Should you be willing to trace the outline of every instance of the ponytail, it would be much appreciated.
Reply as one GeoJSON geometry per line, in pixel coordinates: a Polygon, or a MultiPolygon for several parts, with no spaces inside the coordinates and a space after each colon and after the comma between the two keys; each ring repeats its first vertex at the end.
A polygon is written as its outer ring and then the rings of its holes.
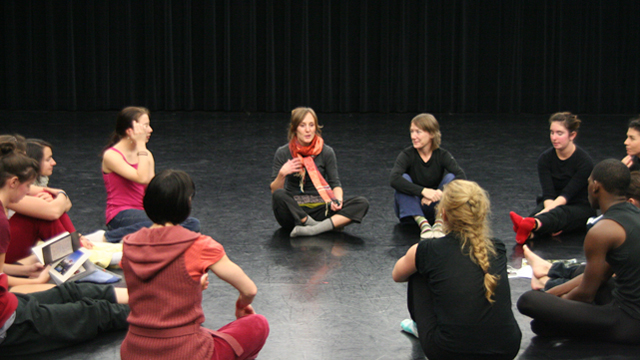
{"type": "Polygon", "coordinates": [[[130,106],[121,110],[117,116],[116,121],[116,127],[109,140],[107,144],[103,149],[101,153],[102,155],[108,149],[117,143],[126,136],[126,130],[133,127],[133,121],[137,121],[143,114],[149,115],[150,111],[144,107],[140,107],[130,106]]]}

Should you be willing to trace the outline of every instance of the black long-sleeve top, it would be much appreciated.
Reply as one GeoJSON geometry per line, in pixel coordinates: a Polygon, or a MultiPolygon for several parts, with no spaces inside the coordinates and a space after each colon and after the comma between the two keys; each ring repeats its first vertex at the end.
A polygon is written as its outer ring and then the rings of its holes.
{"type": "Polygon", "coordinates": [[[543,152],[538,159],[538,171],[544,200],[554,200],[559,196],[563,196],[567,200],[567,204],[589,204],[587,194],[588,179],[593,169],[593,162],[590,156],[577,145],[574,152],[568,159],[564,160],[559,159],[554,148],[552,147],[543,152]]]}
{"type": "Polygon", "coordinates": [[[423,161],[418,152],[413,146],[409,146],[402,151],[398,156],[390,175],[390,184],[392,188],[402,193],[419,196],[424,188],[437,189],[446,172],[453,173],[457,179],[466,179],[466,175],[454,158],[447,150],[440,148],[434,150],[430,158],[427,162],[423,161]],[[401,176],[406,173],[412,178],[412,183],[401,176]]]}

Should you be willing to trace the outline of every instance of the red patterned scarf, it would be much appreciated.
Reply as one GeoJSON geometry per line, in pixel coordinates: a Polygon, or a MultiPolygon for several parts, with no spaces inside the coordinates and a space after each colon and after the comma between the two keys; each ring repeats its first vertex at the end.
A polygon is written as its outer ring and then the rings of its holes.
{"type": "Polygon", "coordinates": [[[300,186],[302,192],[303,190],[303,183],[305,175],[305,168],[311,180],[319,194],[326,203],[329,203],[337,200],[331,188],[318,170],[313,159],[322,151],[324,144],[324,140],[317,134],[308,146],[302,146],[295,136],[289,143],[289,147],[292,157],[297,157],[301,159],[304,167],[299,174],[301,177],[300,186]]]}

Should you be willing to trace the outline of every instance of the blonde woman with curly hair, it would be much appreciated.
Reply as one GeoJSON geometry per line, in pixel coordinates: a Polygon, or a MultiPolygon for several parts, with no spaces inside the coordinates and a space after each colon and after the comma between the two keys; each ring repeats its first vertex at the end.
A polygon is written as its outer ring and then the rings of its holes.
{"type": "MultiPolygon", "coordinates": [[[[392,275],[396,282],[408,282],[408,309],[415,324],[412,333],[419,337],[423,351],[430,360],[445,359],[513,359],[519,352],[521,333],[511,309],[510,287],[508,283],[506,249],[501,241],[490,238],[489,220],[490,204],[487,193],[475,182],[463,180],[455,180],[445,186],[437,211],[442,217],[446,236],[422,241],[411,247],[395,265],[392,275]]],[[[403,323],[403,328],[407,332],[406,319],[403,323]]]]}

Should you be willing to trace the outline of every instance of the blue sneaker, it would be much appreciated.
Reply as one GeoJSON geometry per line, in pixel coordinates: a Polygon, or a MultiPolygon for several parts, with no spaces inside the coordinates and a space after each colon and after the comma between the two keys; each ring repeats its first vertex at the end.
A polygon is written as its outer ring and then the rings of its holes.
{"type": "Polygon", "coordinates": [[[416,323],[411,319],[406,319],[402,321],[400,325],[401,325],[402,330],[418,338],[418,332],[416,323]]]}

